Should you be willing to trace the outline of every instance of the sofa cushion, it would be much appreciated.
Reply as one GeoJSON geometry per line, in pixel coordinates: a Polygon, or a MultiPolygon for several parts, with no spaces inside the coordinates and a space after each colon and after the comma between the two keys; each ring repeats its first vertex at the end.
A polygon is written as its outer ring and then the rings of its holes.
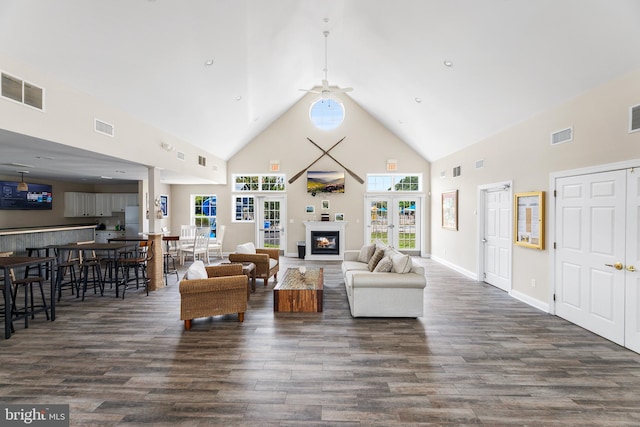
{"type": "Polygon", "coordinates": [[[357,258],[357,261],[365,263],[368,263],[374,253],[376,248],[375,244],[370,244],[372,245],[364,245],[361,249],[359,254],[357,258]]]}
{"type": "Polygon", "coordinates": [[[206,279],[208,277],[205,266],[203,262],[199,260],[197,260],[188,268],[185,277],[188,280],[206,279]]]}
{"type": "Polygon", "coordinates": [[[278,265],[278,260],[271,258],[269,258],[269,268],[270,270],[274,268],[274,267],[278,265]]]}
{"type": "Polygon", "coordinates": [[[254,244],[252,243],[254,242],[246,242],[248,243],[239,244],[236,249],[236,253],[243,254],[254,254],[256,253],[256,249],[254,244]]]}
{"type": "Polygon", "coordinates": [[[393,266],[393,262],[390,257],[385,256],[380,260],[376,266],[373,271],[376,272],[389,272],[392,270],[393,266]]]}
{"type": "Polygon", "coordinates": [[[375,268],[379,261],[383,258],[384,254],[384,250],[380,248],[377,248],[374,253],[370,259],[368,263],[368,267],[369,271],[374,271],[375,268]]]}
{"type": "Polygon", "coordinates": [[[393,265],[393,271],[399,273],[407,273],[411,272],[412,266],[412,262],[410,256],[405,254],[399,253],[395,253],[391,258],[393,265]]]}

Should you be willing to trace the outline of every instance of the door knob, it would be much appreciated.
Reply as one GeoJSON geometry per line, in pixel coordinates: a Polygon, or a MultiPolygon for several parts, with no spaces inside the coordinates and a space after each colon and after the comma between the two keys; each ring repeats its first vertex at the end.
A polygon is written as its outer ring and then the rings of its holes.
{"type": "Polygon", "coordinates": [[[605,264],[605,266],[612,267],[618,270],[621,270],[623,267],[622,263],[618,262],[614,264],[605,264]]]}
{"type": "Polygon", "coordinates": [[[633,272],[637,271],[633,265],[629,265],[628,267],[627,265],[627,271],[633,272]]]}

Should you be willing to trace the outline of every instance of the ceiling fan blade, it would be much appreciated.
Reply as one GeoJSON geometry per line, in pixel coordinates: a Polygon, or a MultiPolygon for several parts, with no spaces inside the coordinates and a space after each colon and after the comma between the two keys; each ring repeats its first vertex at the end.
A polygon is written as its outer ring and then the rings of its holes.
{"type": "Polygon", "coordinates": [[[342,93],[349,92],[353,91],[353,88],[349,87],[345,88],[337,88],[330,91],[333,93],[342,93]]]}
{"type": "Polygon", "coordinates": [[[299,89],[299,91],[301,91],[311,93],[322,93],[321,91],[315,90],[299,89]]]}

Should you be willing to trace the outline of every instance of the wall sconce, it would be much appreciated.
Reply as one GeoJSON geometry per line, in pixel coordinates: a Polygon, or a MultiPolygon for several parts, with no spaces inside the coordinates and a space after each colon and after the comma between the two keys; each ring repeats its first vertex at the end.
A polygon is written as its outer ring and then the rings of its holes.
{"type": "Polygon", "coordinates": [[[397,160],[395,159],[391,159],[387,160],[386,170],[389,172],[392,172],[397,171],[397,160]]]}
{"type": "Polygon", "coordinates": [[[273,172],[279,172],[280,170],[280,161],[278,160],[271,160],[270,163],[270,171],[273,172]]]}

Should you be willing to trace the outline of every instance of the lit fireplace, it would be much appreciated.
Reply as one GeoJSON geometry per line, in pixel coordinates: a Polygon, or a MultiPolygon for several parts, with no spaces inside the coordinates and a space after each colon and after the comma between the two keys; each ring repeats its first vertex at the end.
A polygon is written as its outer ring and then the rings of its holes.
{"type": "Polygon", "coordinates": [[[339,240],[340,231],[311,231],[311,254],[324,254],[337,255],[340,253],[339,249],[339,240]]]}

